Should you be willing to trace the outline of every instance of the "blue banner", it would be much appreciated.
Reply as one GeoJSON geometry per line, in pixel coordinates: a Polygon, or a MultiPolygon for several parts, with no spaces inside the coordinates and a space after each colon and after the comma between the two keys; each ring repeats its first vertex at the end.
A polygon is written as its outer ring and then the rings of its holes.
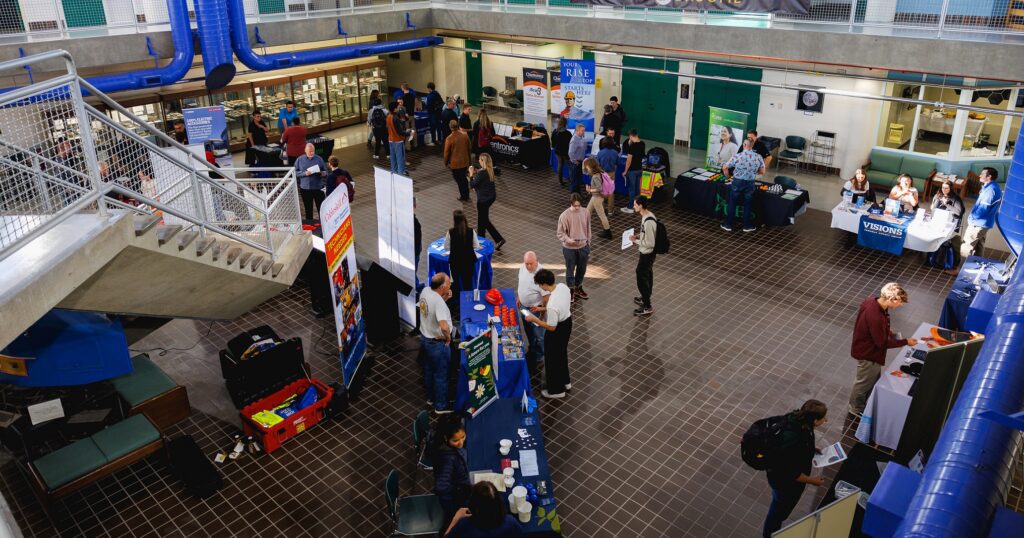
{"type": "Polygon", "coordinates": [[[874,218],[869,215],[862,215],[860,222],[857,237],[857,245],[890,253],[898,256],[902,254],[907,231],[907,225],[874,218]]]}
{"type": "Polygon", "coordinates": [[[224,106],[182,109],[187,136],[190,144],[201,144],[210,140],[223,141],[226,145],[228,138],[224,106]]]}
{"type": "Polygon", "coordinates": [[[586,138],[592,141],[594,134],[595,102],[595,62],[590,60],[561,59],[560,64],[560,75],[561,97],[565,103],[559,115],[567,119],[567,125],[570,130],[574,129],[576,124],[582,123],[586,129],[586,138]]]}

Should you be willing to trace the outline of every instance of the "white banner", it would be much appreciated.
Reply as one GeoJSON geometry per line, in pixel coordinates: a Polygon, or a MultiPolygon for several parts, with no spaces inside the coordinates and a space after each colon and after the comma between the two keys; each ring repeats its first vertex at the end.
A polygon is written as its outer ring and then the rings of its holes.
{"type": "Polygon", "coordinates": [[[375,167],[375,184],[378,230],[378,258],[381,266],[414,288],[410,295],[406,296],[399,295],[399,317],[411,326],[416,325],[416,283],[415,264],[413,183],[411,178],[392,173],[387,170],[375,167]]]}

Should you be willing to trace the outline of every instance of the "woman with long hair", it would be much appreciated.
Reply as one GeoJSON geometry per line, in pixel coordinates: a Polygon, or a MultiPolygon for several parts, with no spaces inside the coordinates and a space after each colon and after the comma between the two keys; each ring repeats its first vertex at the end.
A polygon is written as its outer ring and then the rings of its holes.
{"type": "Polygon", "coordinates": [[[720,145],[716,155],[719,167],[724,167],[729,161],[739,150],[739,146],[732,130],[728,127],[722,126],[720,130],[720,145]]]}
{"type": "Polygon", "coordinates": [[[875,204],[875,196],[863,168],[858,168],[852,178],[844,183],[841,193],[843,195],[849,192],[855,201],[859,197],[864,199],[866,203],[875,204]]]}
{"type": "Polygon", "coordinates": [[[954,228],[959,233],[962,218],[965,208],[964,202],[960,197],[952,188],[952,184],[948,180],[941,183],[939,190],[933,198],[931,206],[932,210],[939,209],[950,211],[954,228]]]}
{"type": "Polygon", "coordinates": [[[474,142],[475,152],[479,154],[490,154],[490,142],[494,135],[493,125],[486,111],[482,107],[479,112],[477,121],[473,124],[473,131],[476,135],[474,142]]]}
{"type": "Polygon", "coordinates": [[[514,516],[507,513],[507,503],[491,482],[479,482],[472,487],[467,507],[461,508],[456,512],[445,534],[445,538],[477,538],[481,537],[494,538],[511,538],[521,536],[522,532],[514,516]]]}
{"type": "Polygon", "coordinates": [[[475,289],[473,277],[476,261],[475,250],[480,248],[479,238],[469,225],[463,210],[454,210],[453,215],[453,226],[447,233],[445,237],[444,248],[449,251],[449,273],[452,279],[453,296],[458,297],[458,292],[475,289]]]}
{"type": "Polygon", "coordinates": [[[919,204],[919,195],[918,191],[913,185],[913,180],[911,176],[907,174],[902,174],[897,178],[897,183],[890,192],[889,198],[900,202],[902,213],[911,213],[915,211],[919,204]]]}
{"type": "Polygon", "coordinates": [[[495,243],[495,251],[500,251],[505,241],[489,218],[489,209],[496,199],[496,190],[494,180],[494,170],[492,158],[488,153],[480,153],[478,160],[481,167],[478,171],[473,167],[469,166],[469,172],[472,177],[471,186],[477,193],[477,233],[482,236],[489,232],[495,243]]]}
{"type": "Polygon", "coordinates": [[[471,485],[468,467],[468,455],[465,447],[466,433],[461,417],[455,414],[440,415],[437,421],[431,447],[434,479],[434,491],[443,509],[444,519],[441,529],[446,529],[458,510],[466,506],[469,496],[471,485]]]}
{"type": "Polygon", "coordinates": [[[800,408],[785,415],[780,449],[774,452],[767,471],[767,478],[772,491],[772,499],[763,528],[763,537],[768,538],[774,532],[779,530],[798,502],[806,485],[824,486],[824,479],[820,476],[811,476],[812,462],[816,452],[814,429],[823,426],[827,421],[827,405],[817,400],[812,399],[806,401],[800,408]]]}
{"type": "Polygon", "coordinates": [[[610,224],[604,209],[604,205],[605,195],[603,194],[605,182],[610,182],[614,188],[614,182],[605,171],[601,168],[596,159],[592,158],[586,158],[583,162],[583,169],[584,173],[589,175],[591,179],[590,183],[586,188],[587,192],[591,194],[590,200],[587,206],[587,212],[595,211],[599,217],[603,230],[599,234],[600,237],[610,239],[613,237],[610,229],[610,224]]]}

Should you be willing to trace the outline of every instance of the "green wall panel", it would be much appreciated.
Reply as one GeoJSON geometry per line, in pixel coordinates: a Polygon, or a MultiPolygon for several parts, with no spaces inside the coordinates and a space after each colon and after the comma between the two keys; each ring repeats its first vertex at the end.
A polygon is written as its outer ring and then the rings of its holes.
{"type": "MultiPolygon", "coordinates": [[[[675,117],[678,99],[676,95],[678,66],[678,62],[655,59],[624,56],[622,62],[624,66],[665,70],[665,74],[623,70],[620,102],[627,112],[628,121],[625,127],[627,129],[636,128],[641,138],[668,144],[674,144],[675,117]]],[[[603,113],[603,106],[606,102],[597,103],[595,113],[599,118],[603,113]]]]}
{"type": "Polygon", "coordinates": [[[104,11],[103,0],[62,0],[65,19],[67,26],[71,28],[97,26],[104,26],[107,24],[104,11]]]}
{"type": "MultiPolygon", "coordinates": [[[[696,149],[707,150],[709,106],[749,113],[747,129],[756,127],[759,106],[760,86],[703,79],[696,79],[693,95],[693,107],[691,121],[690,146],[696,149]]],[[[719,76],[742,80],[761,81],[763,72],[759,69],[734,67],[700,63],[696,64],[696,73],[702,75],[719,76]]]]}
{"type": "MultiPolygon", "coordinates": [[[[481,101],[483,84],[482,81],[482,54],[475,54],[471,52],[465,52],[466,64],[466,100],[474,105],[479,105],[481,101]]],[[[477,40],[466,39],[464,49],[481,50],[481,42],[477,40]]]]}

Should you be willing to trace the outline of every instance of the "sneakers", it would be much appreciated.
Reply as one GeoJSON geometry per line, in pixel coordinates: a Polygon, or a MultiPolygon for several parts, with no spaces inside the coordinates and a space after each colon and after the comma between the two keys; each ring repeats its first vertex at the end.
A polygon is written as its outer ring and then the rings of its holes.
{"type": "Polygon", "coordinates": [[[374,160],[379,160],[380,158],[381,157],[377,154],[374,154],[373,157],[374,160]]]}
{"type": "Polygon", "coordinates": [[[436,144],[432,142],[424,144],[429,147],[433,147],[437,145],[436,144]]]}
{"type": "Polygon", "coordinates": [[[576,289],[576,295],[581,299],[585,300],[589,299],[589,295],[583,290],[582,286],[577,286],[576,289]]]}
{"type": "Polygon", "coordinates": [[[633,300],[634,303],[639,306],[643,306],[643,301],[642,297],[634,297],[633,300]]]}
{"type": "Polygon", "coordinates": [[[732,228],[724,224],[723,224],[719,226],[721,227],[720,228],[728,232],[732,232],[733,230],[732,228]]]}
{"type": "Polygon", "coordinates": [[[741,231],[746,232],[752,232],[756,231],[757,228],[755,227],[746,227],[741,231]]]}
{"type": "Polygon", "coordinates": [[[550,393],[546,390],[542,390],[541,393],[542,397],[552,399],[558,399],[563,398],[566,396],[565,392],[553,394],[550,393]]]}
{"type": "Polygon", "coordinates": [[[623,207],[619,209],[623,213],[629,214],[633,214],[634,212],[635,211],[631,208],[627,207],[623,207]]]}
{"type": "Polygon", "coordinates": [[[502,247],[506,244],[506,240],[502,239],[495,244],[495,251],[500,251],[502,247]]]}
{"type": "Polygon", "coordinates": [[[566,389],[564,390],[571,390],[572,388],[572,387],[571,383],[567,383],[564,388],[566,389]]]}
{"type": "Polygon", "coordinates": [[[606,216],[609,218],[615,217],[614,216],[614,214],[612,212],[608,212],[606,216]]]}
{"type": "Polygon", "coordinates": [[[634,310],[633,313],[636,316],[646,316],[652,314],[654,310],[651,306],[642,306],[634,310]]]}
{"type": "Polygon", "coordinates": [[[609,229],[605,229],[598,233],[598,236],[605,239],[611,239],[614,237],[609,229]]]}

